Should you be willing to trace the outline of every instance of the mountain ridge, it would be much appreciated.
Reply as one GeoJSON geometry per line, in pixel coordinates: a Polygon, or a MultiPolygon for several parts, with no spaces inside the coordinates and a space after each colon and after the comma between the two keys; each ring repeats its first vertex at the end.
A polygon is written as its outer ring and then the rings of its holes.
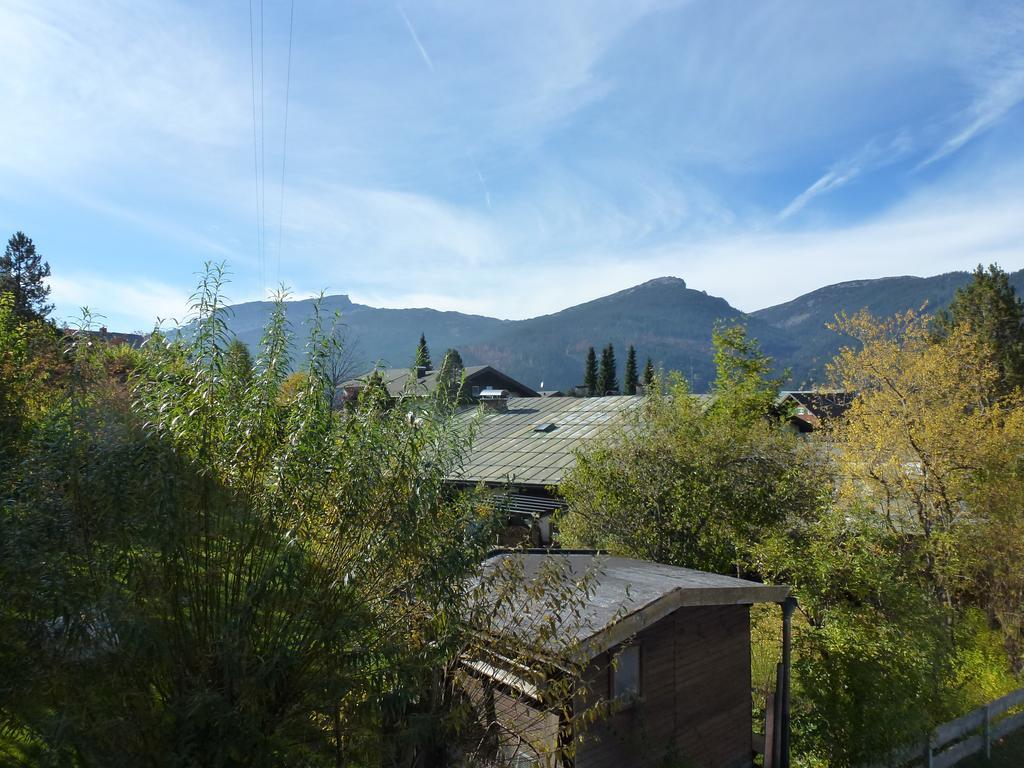
{"type": "MultiPolygon", "coordinates": [[[[491,364],[530,386],[569,388],[581,381],[587,348],[614,344],[621,377],[628,345],[635,345],[641,367],[648,356],[662,368],[682,371],[695,391],[705,391],[714,377],[711,331],[717,322],[741,322],[775,360],[779,370],[791,369],[791,385],[809,385],[822,380],[825,363],[837,352],[844,339],[824,326],[839,312],[852,313],[864,308],[879,316],[927,305],[928,312],[943,308],[972,275],[967,271],[924,277],[906,275],[847,281],[824,286],[782,303],[744,314],[727,300],[687,286],[686,280],[673,276],[660,277],[548,314],[515,321],[433,308],[379,308],[354,302],[346,293],[321,297],[321,317],[338,312],[356,351],[352,360],[360,371],[379,363],[393,368],[411,365],[419,334],[425,334],[437,365],[446,348],[458,348],[466,365],[491,364]]],[[[248,302],[232,306],[227,322],[230,331],[256,350],[273,302],[248,302]]],[[[315,297],[287,302],[290,322],[301,340],[303,326],[312,316],[315,297]]],[[[1023,269],[1011,275],[1011,282],[1019,292],[1024,286],[1023,269]]]]}

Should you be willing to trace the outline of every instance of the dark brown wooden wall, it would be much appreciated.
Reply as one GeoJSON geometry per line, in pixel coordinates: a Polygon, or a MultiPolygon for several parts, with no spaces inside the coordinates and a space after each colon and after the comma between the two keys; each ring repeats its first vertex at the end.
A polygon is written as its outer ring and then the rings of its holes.
{"type": "MultiPolygon", "coordinates": [[[[675,765],[697,768],[742,768],[752,764],[752,744],[749,606],[721,606],[715,607],[682,608],[638,634],[636,639],[641,645],[641,701],[590,727],[576,756],[576,768],[614,768],[655,765],[670,754],[679,759],[675,765]]],[[[609,653],[596,658],[588,676],[592,693],[606,698],[609,694],[609,653]]]]}

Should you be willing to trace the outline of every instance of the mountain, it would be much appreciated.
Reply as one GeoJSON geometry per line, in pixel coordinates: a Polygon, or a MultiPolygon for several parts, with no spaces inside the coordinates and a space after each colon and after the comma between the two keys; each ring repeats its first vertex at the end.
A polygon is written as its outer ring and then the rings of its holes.
{"type": "MultiPolygon", "coordinates": [[[[425,334],[436,365],[448,347],[458,348],[466,365],[491,364],[529,386],[566,389],[581,382],[585,356],[590,345],[599,350],[610,341],[614,346],[621,380],[628,345],[635,345],[641,367],[648,356],[659,366],[684,373],[696,392],[706,391],[714,375],[711,333],[716,321],[742,322],[780,366],[791,369],[793,386],[822,382],[824,365],[836,353],[845,340],[825,326],[840,312],[855,313],[864,307],[879,317],[924,305],[929,312],[945,307],[959,288],[971,280],[968,272],[954,272],[929,278],[897,277],[839,283],[816,290],[785,303],[745,314],[722,299],[688,287],[682,279],[666,276],[548,315],[517,321],[429,309],[382,309],[354,303],[345,295],[324,297],[320,313],[328,317],[338,311],[352,345],[355,369],[365,370],[377,363],[390,367],[411,366],[420,333],[425,334]]],[[[273,306],[268,301],[234,305],[228,328],[255,351],[258,347],[263,327],[273,306]]],[[[288,302],[288,316],[301,346],[314,304],[313,300],[288,302]]],[[[1024,269],[1010,276],[1019,293],[1024,287],[1024,269]]]]}
{"type": "Polygon", "coordinates": [[[635,346],[641,368],[648,356],[667,369],[680,371],[689,379],[695,391],[705,391],[714,375],[711,333],[716,321],[745,322],[767,351],[779,360],[787,359],[794,351],[789,334],[759,319],[749,317],[720,298],[687,287],[683,280],[673,277],[663,277],[556,313],[507,324],[480,342],[466,347],[473,360],[486,361],[535,387],[542,379],[547,387],[566,387],[581,383],[588,346],[594,346],[598,352],[608,341],[614,345],[620,380],[624,369],[627,348],[631,344],[635,346]]]}
{"type": "MultiPolygon", "coordinates": [[[[970,282],[972,273],[958,271],[926,278],[906,276],[844,282],[820,288],[788,302],[753,312],[751,316],[789,334],[796,350],[786,363],[792,368],[794,384],[821,381],[825,365],[849,339],[827,328],[837,314],[844,312],[851,315],[865,308],[879,318],[912,309],[932,313],[948,306],[957,290],[970,282]]],[[[1010,274],[1010,281],[1019,295],[1024,287],[1024,270],[1010,274]]]]}
{"type": "MultiPolygon", "coordinates": [[[[355,366],[362,371],[378,362],[391,367],[411,366],[419,334],[425,334],[435,365],[449,346],[458,349],[466,365],[491,364],[535,389],[543,381],[547,389],[571,387],[581,382],[585,358],[589,345],[599,349],[611,341],[615,348],[620,380],[623,372],[628,344],[636,346],[640,366],[649,355],[658,365],[685,373],[698,391],[705,389],[713,376],[711,330],[718,320],[747,322],[769,353],[784,361],[794,351],[788,333],[732,307],[725,300],[688,288],[683,280],[667,276],[553,314],[517,321],[429,309],[382,309],[354,303],[345,295],[324,297],[320,313],[328,318],[337,311],[355,348],[355,366]]],[[[254,349],[258,348],[264,324],[273,306],[268,302],[253,302],[234,306],[228,322],[231,332],[254,349]]],[[[288,302],[288,317],[300,343],[313,312],[313,299],[288,302]]]]}

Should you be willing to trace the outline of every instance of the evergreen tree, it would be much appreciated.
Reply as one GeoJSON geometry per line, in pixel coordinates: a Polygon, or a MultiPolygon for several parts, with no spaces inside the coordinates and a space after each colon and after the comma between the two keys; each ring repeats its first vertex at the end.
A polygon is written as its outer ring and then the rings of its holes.
{"type": "Polygon", "coordinates": [[[635,348],[631,344],[628,349],[624,378],[623,392],[627,395],[636,395],[639,383],[635,348]]]}
{"type": "Polygon", "coordinates": [[[652,386],[653,386],[655,378],[655,370],[651,358],[648,357],[644,368],[643,377],[643,385],[646,392],[650,392],[652,386]]]}
{"type": "Polygon", "coordinates": [[[49,264],[37,253],[34,242],[19,230],[9,240],[4,254],[0,259],[0,293],[11,292],[14,297],[14,313],[21,318],[43,318],[53,309],[53,305],[46,302],[50,292],[50,288],[45,281],[51,274],[49,264]]]}
{"type": "Polygon", "coordinates": [[[234,402],[241,402],[252,381],[253,373],[253,360],[247,345],[236,337],[229,345],[225,354],[225,379],[228,383],[228,394],[234,402]]]}
{"type": "Polygon", "coordinates": [[[600,395],[605,395],[617,391],[617,376],[613,345],[610,342],[602,351],[600,369],[598,377],[598,387],[600,395]]]}
{"type": "Polygon", "coordinates": [[[935,318],[936,338],[941,339],[948,337],[954,328],[966,326],[992,347],[1003,382],[1003,391],[1009,391],[1018,386],[1024,386],[1024,306],[1018,298],[1006,272],[993,263],[987,271],[979,264],[974,272],[972,282],[958,290],[949,308],[935,318]]]}
{"type": "Polygon", "coordinates": [[[424,367],[428,370],[432,370],[433,366],[431,361],[429,349],[424,334],[422,334],[417,347],[415,361],[415,366],[420,367],[420,366],[424,367]]]}
{"type": "Polygon", "coordinates": [[[588,351],[585,366],[584,382],[583,382],[587,397],[592,397],[597,394],[598,380],[598,371],[596,355],[593,347],[591,346],[588,351]]]}
{"type": "Polygon", "coordinates": [[[460,354],[456,349],[450,348],[445,353],[437,375],[437,386],[436,391],[439,396],[450,402],[458,396],[462,385],[464,365],[460,354]]]}

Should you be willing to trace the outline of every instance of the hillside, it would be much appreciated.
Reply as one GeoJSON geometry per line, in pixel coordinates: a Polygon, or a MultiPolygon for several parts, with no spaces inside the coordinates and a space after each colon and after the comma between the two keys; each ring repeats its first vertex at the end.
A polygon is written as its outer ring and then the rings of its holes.
{"type": "MultiPolygon", "coordinates": [[[[846,339],[826,327],[838,313],[854,314],[864,308],[877,316],[887,316],[910,309],[934,312],[947,306],[958,289],[970,281],[971,273],[958,271],[926,278],[906,276],[844,282],[820,288],[788,302],[753,312],[752,316],[789,335],[796,351],[786,362],[793,370],[794,384],[820,380],[826,362],[836,354],[846,339]]],[[[1019,295],[1024,287],[1024,270],[1011,274],[1010,280],[1019,295]]]]}
{"type": "MultiPolygon", "coordinates": [[[[466,365],[491,364],[532,387],[567,388],[580,383],[587,347],[614,343],[621,378],[627,345],[635,345],[641,367],[648,356],[663,368],[681,371],[698,391],[705,391],[713,376],[711,332],[717,320],[743,322],[780,366],[791,369],[793,386],[821,382],[824,364],[837,352],[844,340],[825,326],[840,312],[854,313],[864,308],[879,316],[925,305],[929,312],[946,306],[958,288],[970,281],[969,272],[955,272],[933,277],[896,277],[847,282],[824,287],[785,303],[744,315],[725,300],[688,287],[681,278],[663,277],[552,314],[516,321],[428,309],[382,309],[354,303],[345,295],[324,297],[321,310],[326,316],[338,311],[355,348],[354,363],[361,370],[378,362],[391,367],[411,365],[418,336],[425,333],[437,364],[446,347],[458,348],[466,365]]],[[[266,301],[235,305],[229,324],[233,332],[255,350],[272,305],[266,301]]],[[[300,340],[312,312],[313,300],[289,302],[289,318],[300,340]]],[[[1010,276],[1019,293],[1024,287],[1024,269],[1010,276]]]]}

